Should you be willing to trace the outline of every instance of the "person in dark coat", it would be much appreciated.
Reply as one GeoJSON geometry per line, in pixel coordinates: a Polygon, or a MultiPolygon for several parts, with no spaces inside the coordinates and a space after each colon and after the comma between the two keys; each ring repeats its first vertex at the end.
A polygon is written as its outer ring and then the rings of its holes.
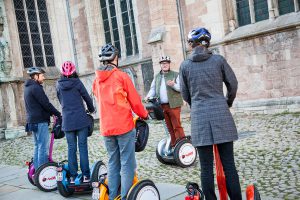
{"type": "Polygon", "coordinates": [[[26,130],[27,132],[31,131],[33,133],[34,145],[34,152],[33,161],[35,169],[37,169],[43,164],[48,162],[48,152],[49,134],[48,127],[50,120],[50,116],[54,115],[60,118],[61,114],[50,102],[43,89],[42,83],[43,83],[45,79],[44,75],[45,71],[39,67],[32,67],[27,70],[27,73],[30,77],[30,79],[26,80],[24,86],[24,97],[26,113],[26,130]]]}
{"type": "Polygon", "coordinates": [[[189,33],[188,37],[188,41],[192,49],[192,54],[180,65],[180,73],[181,93],[183,98],[191,107],[191,131],[192,143],[197,149],[199,154],[201,169],[201,183],[206,199],[212,200],[217,199],[215,193],[213,169],[213,144],[217,145],[225,174],[227,190],[229,197],[236,200],[242,199],[238,173],[235,166],[233,150],[233,141],[238,140],[237,130],[232,116],[229,110],[236,96],[238,84],[235,74],[225,59],[219,55],[214,55],[207,49],[210,43],[211,35],[205,28],[196,28],[189,33]],[[223,83],[225,83],[227,90],[227,94],[224,98],[223,89],[223,83]]]}
{"type": "Polygon", "coordinates": [[[84,100],[87,106],[88,111],[92,114],[95,110],[92,100],[83,84],[78,77],[76,72],[75,65],[71,61],[67,61],[62,64],[61,71],[62,77],[58,80],[57,85],[57,95],[59,100],[62,107],[62,130],[65,131],[68,145],[68,164],[70,171],[71,176],[70,179],[70,183],[73,184],[77,175],[78,170],[77,155],[76,156],[77,148],[77,139],[78,143],[80,155],[80,166],[83,176],[83,182],[90,182],[90,174],[88,154],[87,138],[88,136],[88,128],[90,124],[83,101],[84,100]]]}

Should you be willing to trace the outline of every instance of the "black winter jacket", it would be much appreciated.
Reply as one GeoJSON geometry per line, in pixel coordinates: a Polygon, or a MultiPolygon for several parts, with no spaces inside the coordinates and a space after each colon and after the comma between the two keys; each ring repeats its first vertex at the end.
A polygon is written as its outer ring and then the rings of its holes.
{"type": "Polygon", "coordinates": [[[26,119],[27,123],[35,123],[50,122],[50,116],[53,115],[60,117],[61,113],[51,104],[43,89],[43,86],[31,79],[25,81],[24,93],[24,97],[26,112],[26,119]]]}

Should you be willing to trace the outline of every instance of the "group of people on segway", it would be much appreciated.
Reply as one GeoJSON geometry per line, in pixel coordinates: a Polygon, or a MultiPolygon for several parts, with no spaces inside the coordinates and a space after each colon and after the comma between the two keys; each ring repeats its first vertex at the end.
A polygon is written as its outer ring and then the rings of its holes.
{"type": "MultiPolygon", "coordinates": [[[[238,139],[236,127],[229,109],[232,105],[236,95],[238,82],[233,71],[225,59],[219,55],[213,55],[209,48],[211,35],[206,28],[197,28],[190,31],[188,35],[188,42],[193,51],[181,65],[179,73],[170,69],[171,60],[169,56],[162,56],[160,60],[161,70],[153,79],[150,90],[145,98],[146,104],[145,108],[129,76],[120,70],[118,65],[119,51],[114,45],[106,44],[100,49],[99,60],[104,64],[96,69],[92,90],[99,106],[100,128],[108,154],[108,168],[100,160],[90,168],[89,166],[87,141],[90,123],[83,101],[85,101],[88,112],[92,114],[95,110],[92,100],[83,84],[78,77],[75,65],[69,61],[62,64],[61,71],[61,77],[56,84],[57,96],[62,107],[62,114],[51,104],[42,87],[45,71],[38,67],[30,67],[27,72],[31,78],[25,82],[24,96],[27,115],[26,131],[32,131],[35,145],[33,164],[36,169],[47,162],[48,128],[51,115],[55,115],[60,123],[62,120],[62,129],[65,133],[68,145],[68,159],[67,164],[57,164],[57,180],[60,184],[61,194],[67,196],[76,190],[73,185],[89,183],[88,190],[91,190],[91,178],[93,183],[93,199],[108,200],[116,200],[135,199],[138,195],[141,200],[150,199],[160,199],[158,191],[151,180],[140,181],[139,189],[134,187],[139,183],[137,177],[135,151],[136,131],[132,111],[142,120],[155,119],[164,121],[167,138],[161,141],[157,148],[157,158],[163,163],[173,162],[182,167],[190,166],[194,163],[198,152],[200,162],[202,191],[196,193],[209,200],[216,199],[213,169],[213,145],[217,146],[224,169],[229,199],[242,200],[239,178],[235,165],[233,150],[233,141],[238,139]],[[191,107],[191,136],[186,136],[181,125],[180,116],[183,100],[191,107]],[[78,174],[77,154],[77,143],[79,147],[80,159],[80,168],[83,174],[78,174]],[[223,82],[227,89],[227,96],[223,96],[223,82]],[[106,194],[101,193],[101,189],[105,188],[106,194]],[[147,186],[145,190],[140,188],[147,186]]],[[[194,183],[187,188],[190,195],[201,189],[194,183]]]]}

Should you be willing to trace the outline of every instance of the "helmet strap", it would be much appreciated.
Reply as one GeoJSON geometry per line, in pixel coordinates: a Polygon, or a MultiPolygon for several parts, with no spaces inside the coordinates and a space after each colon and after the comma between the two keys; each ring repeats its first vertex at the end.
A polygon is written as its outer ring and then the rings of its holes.
{"type": "Polygon", "coordinates": [[[106,64],[114,65],[112,66],[118,67],[118,62],[117,65],[113,63],[109,62],[106,64]]]}

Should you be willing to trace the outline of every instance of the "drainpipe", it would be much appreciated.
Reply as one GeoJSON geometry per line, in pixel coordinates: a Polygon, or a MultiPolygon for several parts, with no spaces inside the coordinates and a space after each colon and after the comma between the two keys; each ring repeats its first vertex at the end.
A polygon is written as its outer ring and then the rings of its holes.
{"type": "Polygon", "coordinates": [[[186,50],[186,46],[185,44],[186,42],[184,34],[184,26],[183,21],[182,12],[180,4],[180,0],[176,0],[177,11],[178,15],[178,19],[180,31],[180,33],[182,46],[183,56],[185,60],[187,56],[186,50]]]}
{"type": "Polygon", "coordinates": [[[78,66],[77,50],[76,49],[75,40],[73,26],[72,21],[70,9],[70,5],[69,0],[66,0],[66,4],[68,17],[68,22],[69,24],[71,37],[73,50],[74,58],[74,59],[75,64],[76,68],[77,73],[79,69],[78,66]]]}

